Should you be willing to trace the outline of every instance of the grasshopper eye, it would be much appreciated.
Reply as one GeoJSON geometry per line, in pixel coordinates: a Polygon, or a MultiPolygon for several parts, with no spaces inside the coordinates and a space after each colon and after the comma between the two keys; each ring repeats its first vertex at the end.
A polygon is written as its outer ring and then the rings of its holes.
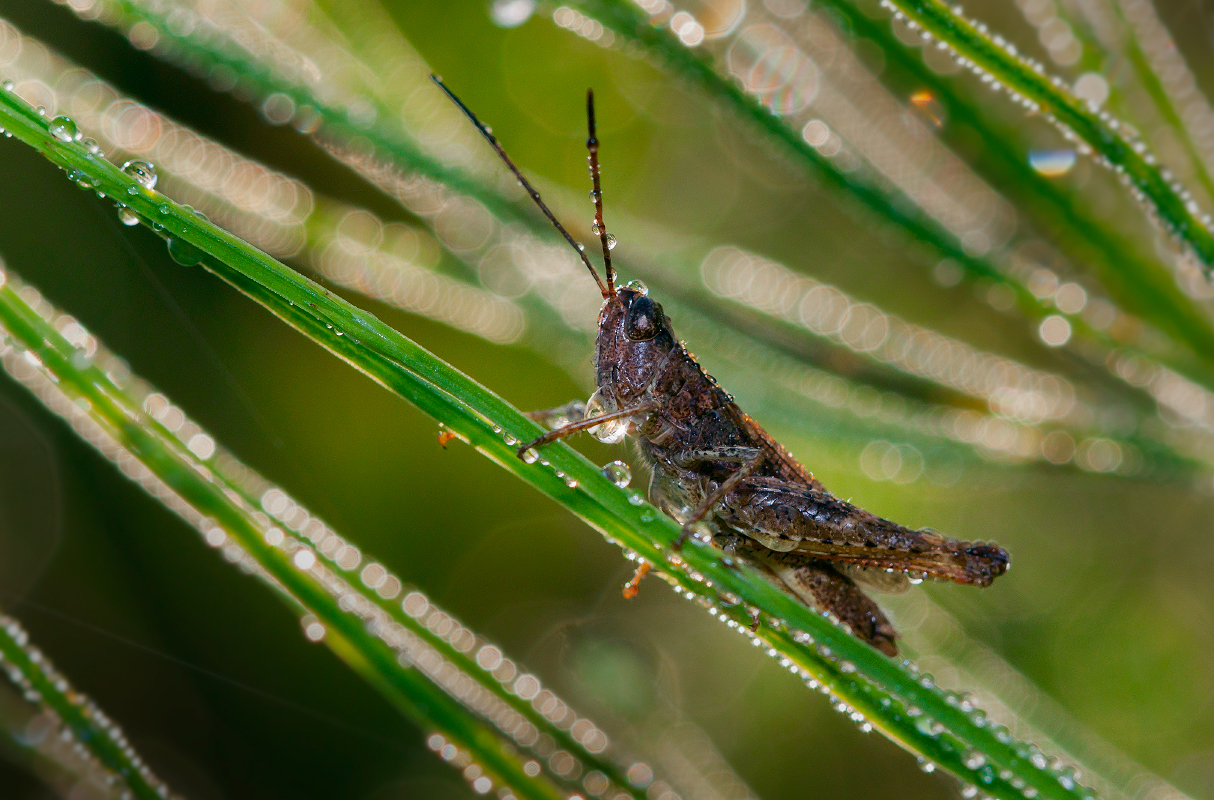
{"type": "Polygon", "coordinates": [[[657,335],[659,328],[659,321],[662,313],[660,307],[651,299],[642,295],[634,300],[628,310],[624,323],[624,333],[627,339],[634,341],[642,341],[650,339],[657,335]]]}

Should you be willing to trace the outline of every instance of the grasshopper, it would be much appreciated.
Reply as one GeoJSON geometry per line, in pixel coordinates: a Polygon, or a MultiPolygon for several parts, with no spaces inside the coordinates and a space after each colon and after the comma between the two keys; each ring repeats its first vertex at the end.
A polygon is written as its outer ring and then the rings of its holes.
{"type": "MultiPolygon", "coordinates": [[[[544,214],[579,255],[603,294],[595,352],[596,391],[585,406],[584,419],[568,422],[573,404],[532,414],[532,419],[559,419],[560,425],[518,449],[519,458],[534,458],[535,449],[585,429],[608,443],[632,436],[651,475],[648,498],[683,527],[675,549],[702,529],[716,547],[747,559],[776,584],[811,607],[830,612],[858,637],[890,656],[897,655],[896,632],[875,602],[856,583],[903,584],[911,574],[986,587],[1009,567],[1008,553],[993,544],[956,541],[928,529],[913,531],[834,496],[778,442],[736,404],[674,335],[669,317],[638,281],[616,288],[610,251],[614,242],[604,224],[592,90],[587,95],[589,165],[595,209],[593,228],[601,243],[606,279],[604,283],[581,247],[555,217],[488,128],[435,75],[434,80],[477,128],[544,214]]],[[[643,566],[624,590],[632,597],[646,570],[643,566]]]]}

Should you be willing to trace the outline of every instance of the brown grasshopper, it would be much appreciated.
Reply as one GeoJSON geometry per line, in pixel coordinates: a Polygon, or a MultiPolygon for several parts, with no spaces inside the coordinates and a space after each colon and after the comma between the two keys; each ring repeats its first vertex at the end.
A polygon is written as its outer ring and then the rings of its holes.
{"type": "MultiPolygon", "coordinates": [[[[813,475],[736,404],[676,338],[661,306],[637,283],[617,288],[610,253],[613,242],[604,225],[592,90],[587,96],[589,167],[595,205],[594,232],[600,237],[607,281],[603,282],[582,248],[556,219],[489,130],[436,76],[438,84],[480,131],[549,220],[577,252],[600,288],[604,301],[599,315],[595,359],[596,390],[580,421],[566,422],[572,405],[533,414],[533,418],[565,419],[558,427],[519,448],[519,456],[574,433],[589,430],[603,441],[620,441],[626,434],[635,437],[641,458],[651,471],[649,499],[683,526],[676,550],[702,525],[718,548],[746,557],[779,586],[812,607],[831,612],[859,637],[890,656],[897,655],[896,633],[877,605],[852,580],[875,572],[876,584],[918,575],[985,587],[1008,569],[1009,555],[996,545],[955,541],[928,530],[913,530],[881,518],[831,494],[813,475]]],[[[642,567],[624,591],[630,597],[646,570],[642,567]]]]}

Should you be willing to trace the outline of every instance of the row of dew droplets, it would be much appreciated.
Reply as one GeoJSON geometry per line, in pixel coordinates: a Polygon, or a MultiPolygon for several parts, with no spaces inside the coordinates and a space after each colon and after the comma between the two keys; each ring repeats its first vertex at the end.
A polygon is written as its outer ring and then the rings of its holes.
{"type": "MultiPolygon", "coordinates": [[[[1039,113],[1057,128],[1065,140],[1074,143],[1077,154],[1089,156],[1099,165],[1111,170],[1133,198],[1144,208],[1150,221],[1162,227],[1185,253],[1201,264],[1208,276],[1214,269],[1198,251],[1197,243],[1191,240],[1188,220],[1170,218],[1149,190],[1159,188],[1154,179],[1174,196],[1203,232],[1214,231],[1214,218],[1198,206],[1190,191],[1165,168],[1155,170],[1154,175],[1132,174],[1123,161],[1114,161],[1111,153],[1121,150],[1118,156],[1124,158],[1132,151],[1148,169],[1158,168],[1159,161],[1135,128],[1089,100],[1077,98],[1087,104],[1088,122],[1101,129],[1100,134],[1114,139],[1115,143],[1106,142],[1111,152],[1098,151],[1049,108],[1023,94],[1000,75],[996,75],[960,52],[952,41],[941,39],[937,45],[948,50],[957,64],[972,71],[983,84],[994,91],[1006,90],[1012,100],[1035,114],[1039,113]]],[[[1016,61],[1019,67],[1040,77],[1046,77],[1044,65],[1018,51],[1014,44],[998,35],[991,36],[985,23],[963,20],[961,6],[955,6],[950,12],[960,23],[968,23],[977,34],[1016,61]]],[[[1074,165],[1068,151],[1059,151],[1036,159],[1030,153],[1030,167],[1048,177],[1064,174],[1074,165]]],[[[927,42],[937,37],[896,4],[895,0],[880,0],[880,6],[892,13],[894,19],[916,32],[927,42]]],[[[1052,89],[1065,96],[1072,91],[1057,75],[1048,79],[1052,89]]],[[[1082,113],[1083,108],[1070,109],[1082,113]]]]}
{"type": "MultiPolygon", "coordinates": [[[[911,701],[899,697],[861,673],[853,662],[839,659],[829,648],[804,631],[794,631],[790,637],[792,642],[814,650],[818,656],[834,664],[845,680],[853,681],[863,695],[881,695],[878,702],[894,722],[909,722],[917,732],[937,742],[937,747],[958,772],[968,773],[971,777],[963,782],[962,795],[968,799],[985,794],[980,787],[993,787],[997,779],[1008,785],[1028,800],[1034,800],[1041,793],[1009,768],[996,769],[984,754],[953,732],[943,721],[932,718],[911,701]]],[[[922,673],[912,661],[903,661],[902,665],[919,687],[943,698],[946,704],[961,711],[975,727],[989,730],[995,741],[1015,749],[1009,766],[1028,765],[1051,776],[1068,792],[1080,789],[1085,800],[1094,800],[1094,792],[1078,785],[1079,771],[1055,759],[1051,760],[1035,745],[1015,741],[1007,727],[992,724],[972,696],[938,688],[930,674],[922,673]]],[[[804,681],[809,687],[833,698],[833,707],[853,720],[863,732],[870,732],[874,727],[863,713],[835,694],[827,683],[814,678],[810,672],[756,634],[758,616],[730,591],[719,591],[716,602],[704,594],[675,584],[676,591],[706,608],[714,618],[719,618],[758,647],[768,644],[766,654],[779,658],[780,665],[804,681]]],[[[925,756],[918,756],[919,767],[926,772],[934,772],[937,764],[925,756]]],[[[694,571],[688,573],[693,580],[711,590],[713,584],[694,571]]],[[[777,630],[785,629],[781,620],[771,619],[768,625],[777,630]]],[[[828,614],[823,614],[830,620],[850,633],[845,624],[828,614]]]]}
{"type": "MultiPolygon", "coordinates": [[[[48,132],[56,141],[66,144],[79,143],[84,146],[90,158],[103,157],[100,146],[92,138],[84,138],[74,120],[65,114],[53,118],[48,125],[48,132]]],[[[155,165],[147,160],[133,159],[122,163],[121,171],[138,185],[127,186],[126,193],[131,196],[139,195],[140,188],[150,193],[157,185],[159,178],[155,165]]],[[[204,253],[198,248],[180,237],[166,237],[169,254],[176,262],[185,266],[193,266],[202,262],[204,253]]],[[[98,182],[82,170],[74,169],[68,172],[68,178],[83,189],[96,189],[98,182]]],[[[120,201],[117,206],[118,218],[124,225],[133,226],[140,222],[140,216],[120,201]]],[[[166,216],[172,212],[169,204],[162,204],[158,209],[161,215],[166,216]]],[[[0,87],[7,91],[13,91],[13,82],[5,80],[0,87]]],[[[164,225],[155,221],[152,226],[156,232],[163,235],[164,225]]],[[[194,214],[205,220],[205,215],[191,208],[194,214]]],[[[45,109],[38,108],[40,116],[45,115],[45,109]]],[[[104,192],[98,192],[98,197],[105,198],[104,192]]]]}
{"type": "Polygon", "coordinates": [[[44,714],[31,720],[21,738],[24,743],[70,769],[75,765],[52,752],[56,746],[69,745],[75,761],[86,768],[76,773],[78,781],[72,792],[74,797],[79,789],[91,797],[93,791],[102,788],[95,780],[99,779],[120,797],[142,796],[177,797],[150,769],[130,743],[125,734],[91,699],[75,690],[42,652],[30,644],[28,634],[15,619],[0,614],[0,669],[29,703],[39,706],[44,714]]]}

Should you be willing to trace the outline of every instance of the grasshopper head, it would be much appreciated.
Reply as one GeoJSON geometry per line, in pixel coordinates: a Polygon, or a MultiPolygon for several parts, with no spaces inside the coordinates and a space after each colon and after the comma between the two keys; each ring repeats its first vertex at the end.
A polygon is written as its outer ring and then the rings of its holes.
{"type": "Polygon", "coordinates": [[[643,284],[633,282],[617,289],[614,297],[605,302],[600,312],[595,361],[596,382],[602,394],[614,400],[620,408],[639,402],[650,386],[656,370],[660,370],[677,344],[669,322],[660,304],[649,298],[643,284]]]}

